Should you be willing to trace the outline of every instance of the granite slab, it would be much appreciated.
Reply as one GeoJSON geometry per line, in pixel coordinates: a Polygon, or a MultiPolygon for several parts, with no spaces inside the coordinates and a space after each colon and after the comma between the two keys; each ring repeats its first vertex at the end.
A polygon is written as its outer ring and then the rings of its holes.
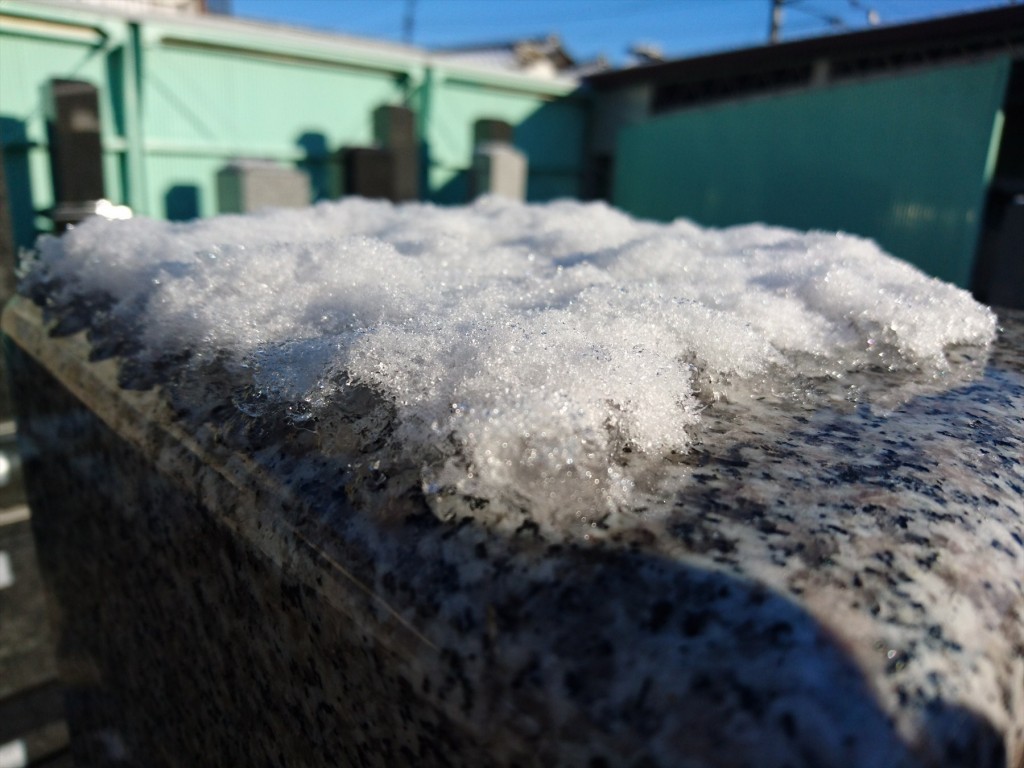
{"type": "Polygon", "coordinates": [[[46,607],[27,507],[22,505],[12,508],[0,509],[0,703],[24,691],[48,682],[56,677],[52,639],[49,634],[46,607]]]}
{"type": "Polygon", "coordinates": [[[483,499],[430,496],[413,461],[380,459],[379,442],[388,440],[389,411],[368,392],[352,392],[330,436],[268,416],[252,418],[233,405],[231,383],[217,378],[167,379],[147,389],[129,390],[120,360],[97,353],[84,333],[55,337],[37,306],[17,298],[5,311],[29,498],[49,600],[54,607],[73,746],[80,763],[152,766],[251,765],[674,766],[684,768],[1023,768],[1024,745],[1024,315],[1004,312],[994,348],[954,350],[948,379],[923,383],[870,372],[842,382],[713,403],[714,421],[691,454],[664,458],[659,498],[617,517],[602,513],[552,532],[531,521],[529,510],[491,510],[483,499]]]}

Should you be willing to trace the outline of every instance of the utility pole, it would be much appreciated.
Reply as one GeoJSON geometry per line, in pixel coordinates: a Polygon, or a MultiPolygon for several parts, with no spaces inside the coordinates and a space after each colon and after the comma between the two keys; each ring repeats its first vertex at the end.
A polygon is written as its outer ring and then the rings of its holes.
{"type": "Polygon", "coordinates": [[[783,19],[783,8],[786,0],[772,0],[770,31],[769,39],[770,43],[778,43],[780,39],[783,19]]]}
{"type": "Polygon", "coordinates": [[[403,42],[408,45],[412,45],[414,37],[415,21],[416,0],[407,0],[406,5],[406,9],[403,21],[403,42]]]}

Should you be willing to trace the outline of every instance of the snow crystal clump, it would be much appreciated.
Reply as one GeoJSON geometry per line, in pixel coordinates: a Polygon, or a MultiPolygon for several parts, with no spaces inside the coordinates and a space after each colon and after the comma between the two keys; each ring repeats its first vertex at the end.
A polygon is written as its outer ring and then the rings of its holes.
{"type": "Polygon", "coordinates": [[[351,199],[302,211],[285,210],[176,223],[138,219],[116,222],[89,220],[60,239],[42,238],[22,290],[45,298],[54,313],[72,305],[101,307],[105,323],[132,329],[140,343],[136,364],[189,355],[193,366],[215,354],[249,366],[259,395],[269,402],[304,404],[305,426],[330,423],[325,417],[339,389],[358,385],[372,389],[396,409],[398,436],[412,455],[422,455],[424,489],[449,488],[554,516],[627,504],[635,481],[623,456],[686,452],[699,428],[704,404],[728,393],[736,381],[864,367],[941,369],[949,345],[987,343],[994,337],[995,316],[967,294],[888,256],[870,241],[845,234],[794,231],[757,225],[712,231],[682,220],[667,224],[638,221],[599,202],[522,205],[488,198],[461,209],[351,199]]]}

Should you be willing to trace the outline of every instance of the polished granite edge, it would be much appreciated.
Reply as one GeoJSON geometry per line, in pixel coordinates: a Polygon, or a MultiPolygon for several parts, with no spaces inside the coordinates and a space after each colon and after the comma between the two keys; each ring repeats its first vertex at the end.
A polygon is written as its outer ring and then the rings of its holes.
{"type": "Polygon", "coordinates": [[[217,450],[217,445],[203,444],[176,424],[159,389],[136,391],[122,389],[118,383],[118,360],[112,359],[87,363],[91,346],[83,333],[57,339],[48,336],[41,312],[32,303],[16,297],[3,313],[3,331],[113,431],[153,461],[158,470],[183,487],[199,491],[199,501],[222,515],[221,520],[252,542],[275,563],[296,567],[295,550],[305,548],[310,555],[357,589],[358,598],[343,600],[344,591],[330,591],[329,601],[350,616],[366,617],[366,600],[375,601],[383,640],[402,658],[414,656],[416,645],[432,645],[368,588],[328,554],[320,551],[316,544],[300,533],[275,511],[301,504],[293,492],[279,483],[262,468],[231,450],[217,450]]]}
{"type": "MultiPolygon", "coordinates": [[[[472,734],[462,746],[471,762],[480,741],[505,754],[512,764],[530,765],[530,746],[521,744],[521,734],[507,718],[487,718],[482,728],[463,707],[448,701],[451,673],[440,668],[462,666],[458,652],[450,646],[441,647],[419,630],[409,608],[397,611],[368,574],[356,574],[340,561],[371,564],[374,549],[390,532],[366,531],[357,523],[357,534],[340,546],[323,546],[324,520],[298,494],[294,483],[281,482],[277,474],[206,433],[196,436],[180,426],[159,387],[140,391],[120,387],[118,359],[90,360],[91,345],[85,332],[55,338],[39,307],[18,296],[3,310],[2,332],[120,438],[146,458],[160,475],[190,495],[224,528],[231,530],[289,577],[318,595],[318,599],[347,619],[359,643],[372,643],[385,656],[373,663],[396,665],[391,673],[407,686],[416,684],[416,697],[465,734],[472,734]]],[[[324,606],[316,606],[316,614],[303,617],[314,627],[324,606]]],[[[452,754],[437,764],[462,764],[452,754]]],[[[294,465],[281,469],[292,482],[294,465]]],[[[393,514],[400,520],[408,513],[404,507],[393,514]]],[[[368,690],[363,695],[370,699],[376,692],[368,690]]]]}
{"type": "MultiPolygon", "coordinates": [[[[882,416],[861,408],[737,424],[680,464],[674,515],[610,535],[596,546],[545,542],[526,525],[510,537],[492,535],[469,514],[440,523],[415,496],[394,496],[372,522],[341,505],[310,509],[302,498],[329,488],[307,467],[285,461],[276,469],[219,442],[216,432],[191,434],[179,426],[156,393],[120,390],[115,361],[87,364],[89,345],[85,338],[47,339],[36,307],[18,301],[5,312],[4,330],[123,437],[154,458],[161,472],[196,490],[207,508],[276,562],[313,586],[320,569],[337,572],[339,588],[313,587],[334,606],[360,622],[370,617],[420,690],[461,723],[515,753],[517,740],[554,762],[585,754],[572,745],[573,734],[605,723],[599,742],[606,755],[653,755],[654,764],[670,764],[685,751],[694,766],[744,765],[721,757],[723,738],[738,755],[765,755],[764,765],[812,765],[832,754],[836,765],[1016,768],[1024,759],[1024,594],[1021,491],[1024,486],[1024,352],[1005,336],[992,357],[1000,363],[992,382],[965,383],[966,401],[922,396],[882,416]]],[[[1018,341],[1024,323],[1008,323],[1018,341]]]]}

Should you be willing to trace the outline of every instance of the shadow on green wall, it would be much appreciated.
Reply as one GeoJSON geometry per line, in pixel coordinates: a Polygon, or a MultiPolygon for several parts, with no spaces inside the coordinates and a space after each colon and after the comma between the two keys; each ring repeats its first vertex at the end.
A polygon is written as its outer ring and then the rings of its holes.
{"type": "Polygon", "coordinates": [[[556,100],[544,103],[514,127],[514,145],[528,156],[529,168],[527,182],[527,200],[531,202],[544,202],[565,197],[582,198],[586,134],[586,105],[581,103],[583,97],[578,92],[556,100]]]}
{"type": "Polygon", "coordinates": [[[468,165],[471,161],[471,157],[467,162],[467,168],[456,172],[448,181],[435,190],[432,190],[429,199],[433,202],[443,205],[460,205],[469,202],[469,172],[468,165]]]}
{"type": "Polygon", "coordinates": [[[295,142],[305,156],[296,163],[300,169],[307,173],[310,179],[311,202],[331,199],[337,196],[339,187],[338,170],[334,161],[335,154],[330,151],[326,135],[316,131],[304,131],[298,137],[295,142]]]}
{"type": "Polygon", "coordinates": [[[4,148],[4,165],[14,242],[16,247],[31,247],[38,234],[35,227],[35,212],[29,162],[29,151],[32,145],[28,138],[25,121],[6,115],[0,115],[0,143],[4,148]]]}
{"type": "Polygon", "coordinates": [[[200,199],[200,190],[196,185],[180,184],[169,188],[164,197],[165,205],[165,215],[168,220],[175,221],[183,221],[198,218],[201,210],[200,199]]]}

